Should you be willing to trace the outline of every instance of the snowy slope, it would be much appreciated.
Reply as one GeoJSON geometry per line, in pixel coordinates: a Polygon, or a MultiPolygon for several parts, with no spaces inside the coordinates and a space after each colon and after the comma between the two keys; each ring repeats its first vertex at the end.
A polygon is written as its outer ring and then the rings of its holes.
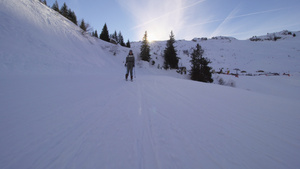
{"type": "Polygon", "coordinates": [[[98,72],[106,68],[119,65],[112,57],[106,57],[107,53],[113,46],[98,39],[83,34],[81,29],[65,18],[60,15],[56,12],[40,3],[35,0],[24,1],[26,0],[16,1],[2,0],[0,10],[1,8],[1,49],[0,58],[0,73],[7,73],[21,74],[32,73],[67,73],[98,72]]]}
{"type": "Polygon", "coordinates": [[[125,82],[112,73],[113,76],[72,76],[16,77],[0,78],[2,84],[0,90],[1,96],[0,151],[0,168],[114,168],[171,168],[296,168],[300,165],[299,158],[300,154],[299,147],[299,100],[284,99],[221,86],[197,83],[187,80],[182,80],[164,76],[143,75],[134,82],[125,82]]]}
{"type": "MultiPolygon", "coordinates": [[[[295,99],[300,99],[300,88],[299,84],[300,78],[300,32],[281,31],[283,32],[279,32],[257,37],[264,40],[260,41],[240,40],[230,37],[213,37],[212,39],[202,38],[195,38],[191,41],[180,40],[175,42],[175,47],[177,51],[178,57],[180,57],[179,66],[185,66],[189,71],[191,55],[197,44],[200,44],[204,50],[204,56],[211,60],[211,66],[216,73],[222,69],[223,72],[237,73],[235,69],[239,69],[239,77],[214,74],[214,83],[218,84],[218,81],[221,77],[227,83],[233,83],[238,88],[271,95],[295,99]],[[265,76],[266,75],[276,73],[280,75],[275,77],[265,76]],[[277,41],[267,40],[273,38],[271,37],[281,37],[277,41]],[[264,76],[257,77],[256,75],[260,75],[263,74],[264,76]],[[283,76],[283,74],[287,74],[291,76],[283,76]],[[246,75],[254,75],[250,76],[243,77],[246,75]],[[297,35],[294,38],[293,34],[297,35]],[[241,73],[242,71],[246,73],[241,73]]],[[[151,49],[151,56],[153,61],[155,61],[155,65],[149,66],[153,68],[161,68],[164,62],[163,55],[167,41],[159,41],[150,43],[151,49]]],[[[132,44],[133,50],[137,53],[139,52],[141,43],[139,41],[132,44]]],[[[190,78],[187,76],[182,76],[179,78],[190,78]]]]}
{"type": "MultiPolygon", "coordinates": [[[[204,50],[204,56],[212,61],[211,67],[217,71],[221,68],[225,71],[236,72],[233,70],[237,68],[248,73],[255,74],[257,70],[262,70],[266,72],[279,73],[291,73],[300,72],[300,32],[291,32],[291,35],[286,35],[288,31],[284,31],[273,34],[269,34],[266,36],[260,36],[261,39],[266,39],[274,36],[282,38],[280,40],[274,41],[267,40],[261,41],[239,40],[228,37],[213,37],[212,39],[204,40],[200,38],[196,38],[191,41],[180,40],[175,43],[175,45],[179,59],[179,66],[184,66],[190,69],[190,57],[198,42],[204,50]],[[294,38],[292,34],[296,35],[294,38]]],[[[165,48],[166,42],[153,42],[151,45],[151,49],[152,59],[158,64],[163,65],[163,53],[165,48]]],[[[137,51],[139,50],[140,42],[136,42],[132,45],[137,51]]]]}
{"type": "MultiPolygon", "coordinates": [[[[244,83],[244,89],[233,88],[212,84],[207,84],[191,81],[173,71],[162,71],[141,61],[136,67],[136,77],[133,82],[124,82],[124,59],[129,49],[109,44],[81,33],[80,29],[36,0],[0,0],[0,147],[0,169],[16,169],[20,168],[41,169],[71,168],[75,169],[112,168],[124,168],[128,169],[153,168],[170,169],[181,168],[298,168],[300,164],[298,157],[300,156],[299,93],[300,84],[299,77],[294,75],[290,77],[282,76],[278,79],[258,77],[250,80],[246,77],[239,78],[239,84],[244,83]],[[275,83],[279,83],[270,88],[276,92],[259,90],[261,86],[275,83]],[[276,91],[284,92],[289,87],[288,94],[281,94],[276,91]]],[[[208,41],[207,49],[213,49],[223,42],[208,41]]],[[[197,43],[191,42],[184,42],[188,49],[197,43]]],[[[158,45],[153,48],[159,51],[164,49],[163,45],[158,45]]],[[[137,56],[139,48],[134,45],[133,51],[137,56]]]]}

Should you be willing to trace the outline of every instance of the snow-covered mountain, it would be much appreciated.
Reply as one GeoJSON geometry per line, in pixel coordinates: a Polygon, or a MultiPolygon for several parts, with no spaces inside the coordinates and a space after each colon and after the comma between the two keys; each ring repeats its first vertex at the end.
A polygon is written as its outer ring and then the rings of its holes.
{"type": "MultiPolygon", "coordinates": [[[[46,7],[42,4],[38,4],[33,7],[27,5],[35,2],[30,0],[24,7],[18,2],[11,1],[11,6],[1,6],[2,20],[1,48],[6,49],[2,51],[0,59],[0,72],[3,73],[29,72],[33,73],[40,72],[48,73],[77,72],[96,72],[105,67],[113,67],[121,65],[120,62],[124,62],[124,58],[127,54],[129,49],[107,43],[83,33],[81,29],[68,20],[51,9],[46,7]],[[36,11],[40,8],[44,8],[42,12],[36,11]],[[111,57],[103,57],[103,56],[115,54],[111,57]]],[[[195,38],[190,41],[180,40],[176,42],[176,50],[180,58],[179,66],[184,66],[190,69],[190,55],[198,42],[205,50],[204,55],[212,61],[211,65],[216,72],[223,68],[224,72],[235,72],[234,69],[239,69],[242,71],[253,74],[260,70],[267,72],[280,73],[278,74],[299,72],[300,62],[300,32],[283,31],[276,33],[271,33],[265,36],[259,36],[255,38],[259,41],[247,40],[238,40],[231,37],[195,38]],[[274,41],[275,36],[277,40],[274,41]]],[[[165,48],[166,41],[151,43],[151,56],[156,65],[151,67],[161,67],[163,64],[163,52],[165,48]]],[[[132,45],[135,55],[139,56],[141,42],[134,42],[132,45]]],[[[8,3],[4,0],[3,3],[8,3]]]]}
{"type": "MultiPolygon", "coordinates": [[[[211,66],[216,70],[220,68],[232,71],[235,67],[253,74],[259,69],[267,72],[290,73],[292,76],[241,76],[215,75],[216,80],[222,77],[226,82],[233,81],[237,84],[235,88],[213,84],[207,84],[187,80],[188,76],[178,74],[173,70],[161,70],[156,68],[163,62],[161,55],[167,42],[156,42],[151,44],[152,57],[156,65],[150,65],[146,62],[138,61],[136,68],[136,77],[133,82],[124,82],[124,61],[129,49],[101,41],[82,33],[78,27],[54,11],[43,5],[37,0],[0,0],[0,169],[29,168],[55,169],[60,168],[131,168],[263,168],[298,168],[300,152],[299,115],[300,104],[299,47],[299,32],[294,32],[296,36],[285,35],[276,41],[242,41],[231,38],[218,37],[206,40],[196,39],[192,41],[176,41],[181,66],[189,67],[189,55],[198,42],[205,50],[205,55],[213,62],[211,66]]],[[[139,55],[139,43],[132,43],[135,56],[139,55]]]]}
{"type": "MultiPolygon", "coordinates": [[[[261,69],[265,72],[270,72],[282,74],[285,73],[292,73],[299,72],[300,62],[300,32],[281,31],[283,32],[274,33],[258,37],[262,41],[240,40],[230,37],[214,37],[210,39],[204,38],[195,38],[191,41],[180,40],[175,43],[178,56],[181,58],[178,65],[190,68],[190,56],[198,42],[204,50],[204,56],[210,59],[212,62],[211,66],[217,71],[223,68],[223,72],[228,71],[236,73],[234,69],[239,69],[248,73],[254,74],[261,69]],[[273,41],[274,37],[276,37],[277,41],[273,41]]],[[[166,42],[153,42],[151,45],[152,59],[158,64],[163,65],[163,58],[162,58],[166,42]]],[[[132,44],[138,54],[140,42],[132,44]]]]}

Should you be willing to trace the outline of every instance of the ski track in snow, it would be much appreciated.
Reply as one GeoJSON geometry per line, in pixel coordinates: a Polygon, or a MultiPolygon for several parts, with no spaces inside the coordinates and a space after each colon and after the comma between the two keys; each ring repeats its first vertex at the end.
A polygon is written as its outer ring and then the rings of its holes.
{"type": "MultiPolygon", "coordinates": [[[[1,113],[1,160],[2,168],[23,168],[27,166],[31,168],[143,168],[194,168],[202,167],[223,168],[287,168],[292,168],[298,165],[297,158],[299,154],[299,116],[297,112],[299,108],[297,100],[284,99],[241,91],[224,92],[227,88],[217,91],[202,91],[201,86],[206,90],[208,86],[200,85],[199,92],[194,92],[184,89],[186,85],[172,87],[177,81],[165,82],[159,78],[141,76],[132,83],[117,79],[99,78],[66,78],[66,80],[54,78],[38,80],[25,78],[21,80],[1,79],[1,113]],[[208,96],[213,98],[204,98],[208,96]]],[[[193,84],[191,89],[198,89],[193,84]]],[[[239,90],[231,88],[227,90],[239,90]]]]}
{"type": "Polygon", "coordinates": [[[283,99],[232,88],[199,83],[162,76],[140,75],[134,82],[127,82],[121,79],[98,76],[70,76],[62,77],[56,76],[44,77],[2,77],[0,90],[1,96],[1,117],[0,130],[1,135],[0,144],[1,154],[0,168],[137,168],[283,168],[293,168],[299,165],[299,116],[297,111],[300,107],[296,100],[283,99]],[[204,98],[213,93],[213,97],[204,98]],[[229,93],[235,96],[230,98],[229,93]],[[226,101],[229,96],[230,102],[226,101]]]}

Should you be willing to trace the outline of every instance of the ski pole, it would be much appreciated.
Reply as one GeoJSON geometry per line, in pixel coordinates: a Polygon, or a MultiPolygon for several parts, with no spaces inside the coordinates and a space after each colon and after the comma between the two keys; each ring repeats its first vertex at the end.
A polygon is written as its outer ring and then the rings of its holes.
{"type": "Polygon", "coordinates": [[[136,78],[135,66],[134,69],[134,78],[136,78]]]}

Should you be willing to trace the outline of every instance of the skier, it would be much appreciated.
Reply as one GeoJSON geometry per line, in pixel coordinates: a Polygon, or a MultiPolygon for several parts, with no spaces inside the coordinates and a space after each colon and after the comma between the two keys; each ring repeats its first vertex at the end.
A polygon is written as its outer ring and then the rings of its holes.
{"type": "Polygon", "coordinates": [[[127,72],[125,76],[126,79],[126,81],[130,72],[131,80],[132,82],[133,78],[133,68],[135,65],[135,60],[132,50],[130,50],[128,56],[126,57],[126,61],[125,65],[127,68],[127,72]]]}

